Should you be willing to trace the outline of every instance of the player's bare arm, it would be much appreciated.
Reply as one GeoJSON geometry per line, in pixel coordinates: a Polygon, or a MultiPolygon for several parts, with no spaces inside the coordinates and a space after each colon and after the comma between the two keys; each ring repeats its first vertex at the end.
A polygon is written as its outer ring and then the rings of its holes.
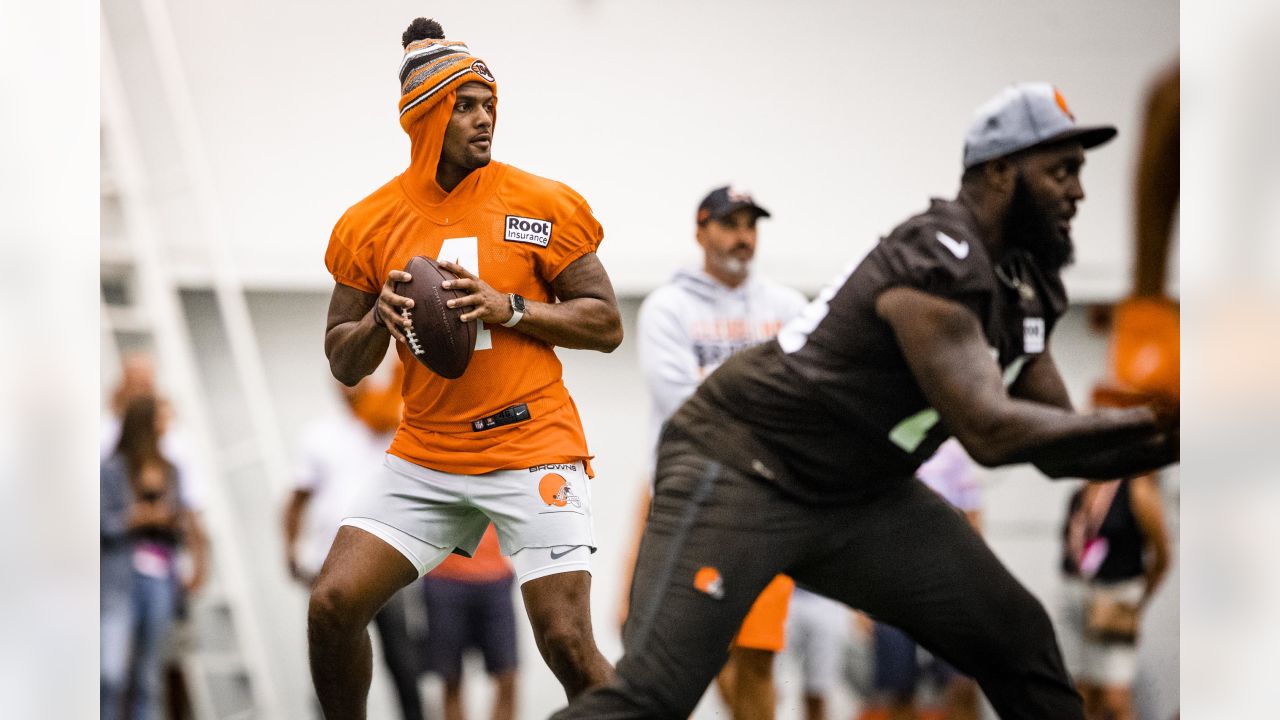
{"type": "Polygon", "coordinates": [[[362,378],[374,372],[385,356],[389,338],[393,337],[399,342],[405,342],[399,328],[409,323],[400,316],[400,308],[412,308],[413,300],[393,293],[394,283],[408,281],[412,276],[402,271],[392,270],[377,296],[336,282],[328,311],[325,340],[325,350],[333,376],[345,385],[353,386],[362,378]]]}
{"type": "Polygon", "coordinates": [[[1015,397],[1047,404],[1070,412],[1075,410],[1073,404],[1049,347],[1043,353],[1032,357],[1024,366],[1018,378],[1009,389],[1009,394],[1015,397]]]}
{"type": "MultiPolygon", "coordinates": [[[[1008,390],[1013,397],[1045,403],[1073,413],[1074,407],[1050,349],[1046,347],[1045,353],[1034,356],[1025,364],[1018,378],[1008,390]]],[[[1156,414],[1156,424],[1166,435],[1167,440],[1176,451],[1178,445],[1180,418],[1178,403],[1157,396],[1149,406],[1156,414]]]]}
{"type": "MultiPolygon", "coordinates": [[[[552,282],[559,303],[545,303],[526,300],[525,314],[515,329],[557,346],[576,349],[586,349],[610,352],[621,343],[623,334],[621,319],[611,281],[595,253],[588,253],[567,266],[552,282]]],[[[468,307],[473,308],[461,316],[462,321],[477,319],[492,325],[509,321],[513,313],[507,293],[497,290],[458,264],[440,261],[440,266],[458,276],[457,280],[444,282],[444,287],[469,291],[469,295],[448,302],[450,307],[468,307]]]]}
{"type": "Polygon", "coordinates": [[[1169,567],[1171,556],[1169,536],[1165,522],[1162,502],[1155,475],[1145,475],[1133,479],[1130,484],[1130,496],[1132,512],[1150,549],[1150,559],[1145,568],[1145,586],[1140,605],[1146,606],[1164,579],[1169,567]]]}
{"type": "Polygon", "coordinates": [[[1029,461],[1050,477],[1116,478],[1148,471],[1178,460],[1177,430],[1168,431],[1150,408],[1107,409],[1081,416],[1047,403],[1010,397],[1004,390],[1000,370],[991,357],[977,318],[963,306],[909,287],[896,287],[882,293],[876,303],[876,312],[891,325],[907,361],[926,397],[974,459],[988,467],[1029,461]]]}

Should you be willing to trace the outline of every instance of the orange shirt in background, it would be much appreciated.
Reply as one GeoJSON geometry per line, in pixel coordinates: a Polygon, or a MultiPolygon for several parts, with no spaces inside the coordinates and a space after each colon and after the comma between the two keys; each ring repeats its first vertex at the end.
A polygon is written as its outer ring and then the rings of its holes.
{"type": "Polygon", "coordinates": [[[428,577],[465,582],[479,583],[497,581],[511,576],[513,572],[509,561],[502,556],[496,531],[491,523],[486,531],[473,556],[469,558],[456,554],[451,554],[439,565],[428,573],[428,577]]]}

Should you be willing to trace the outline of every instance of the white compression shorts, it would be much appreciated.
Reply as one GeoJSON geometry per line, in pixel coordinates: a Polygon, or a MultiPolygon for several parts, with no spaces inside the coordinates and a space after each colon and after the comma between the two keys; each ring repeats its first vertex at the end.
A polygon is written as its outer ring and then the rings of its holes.
{"type": "Polygon", "coordinates": [[[385,462],[353,502],[342,524],[359,528],[382,539],[406,557],[423,576],[456,548],[468,555],[474,552],[490,521],[496,528],[502,553],[512,557],[520,583],[555,573],[589,569],[589,554],[595,550],[589,481],[582,462],[537,466],[525,469],[496,471],[476,476],[451,474],[425,468],[388,454],[385,462]]]}

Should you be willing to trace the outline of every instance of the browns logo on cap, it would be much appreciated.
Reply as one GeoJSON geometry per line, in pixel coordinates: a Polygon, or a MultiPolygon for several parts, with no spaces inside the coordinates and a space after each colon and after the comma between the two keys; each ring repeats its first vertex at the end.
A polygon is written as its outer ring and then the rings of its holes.
{"type": "Polygon", "coordinates": [[[497,96],[496,80],[485,62],[473,56],[464,42],[444,40],[443,29],[427,20],[430,35],[406,42],[399,74],[402,95],[399,103],[401,123],[406,129],[412,120],[420,116],[447,94],[467,82],[485,82],[497,96]]]}
{"type": "Polygon", "coordinates": [[[1055,86],[1054,91],[1054,98],[1059,108],[1074,122],[1075,117],[1068,107],[1066,102],[1060,91],[1055,86]]]}
{"type": "Polygon", "coordinates": [[[730,185],[720,187],[713,190],[703,199],[699,205],[696,217],[697,223],[701,224],[710,219],[721,220],[736,211],[745,208],[750,208],[756,213],[757,217],[771,217],[771,214],[757,203],[749,192],[735,186],[730,185]]]}
{"type": "Polygon", "coordinates": [[[1015,84],[1004,89],[977,110],[966,135],[962,162],[965,169],[1039,145],[1071,141],[1077,141],[1086,149],[1101,145],[1114,137],[1117,132],[1114,126],[1086,126],[1078,125],[1061,92],[1051,84],[1043,82],[1015,84]]]}

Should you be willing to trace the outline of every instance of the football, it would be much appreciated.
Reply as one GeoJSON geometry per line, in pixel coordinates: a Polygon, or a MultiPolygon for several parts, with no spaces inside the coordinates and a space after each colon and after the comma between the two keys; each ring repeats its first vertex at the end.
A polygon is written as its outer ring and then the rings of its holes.
{"type": "Polygon", "coordinates": [[[465,291],[444,289],[440,283],[456,278],[453,274],[439,266],[434,260],[421,256],[414,256],[403,270],[412,276],[411,282],[395,282],[394,293],[415,301],[413,309],[401,308],[401,315],[412,322],[403,331],[408,348],[417,360],[437,374],[448,379],[456,379],[464,373],[472,356],[476,342],[477,324],[474,320],[465,322],[459,318],[468,308],[448,308],[446,302],[451,299],[465,297],[465,291]]]}

